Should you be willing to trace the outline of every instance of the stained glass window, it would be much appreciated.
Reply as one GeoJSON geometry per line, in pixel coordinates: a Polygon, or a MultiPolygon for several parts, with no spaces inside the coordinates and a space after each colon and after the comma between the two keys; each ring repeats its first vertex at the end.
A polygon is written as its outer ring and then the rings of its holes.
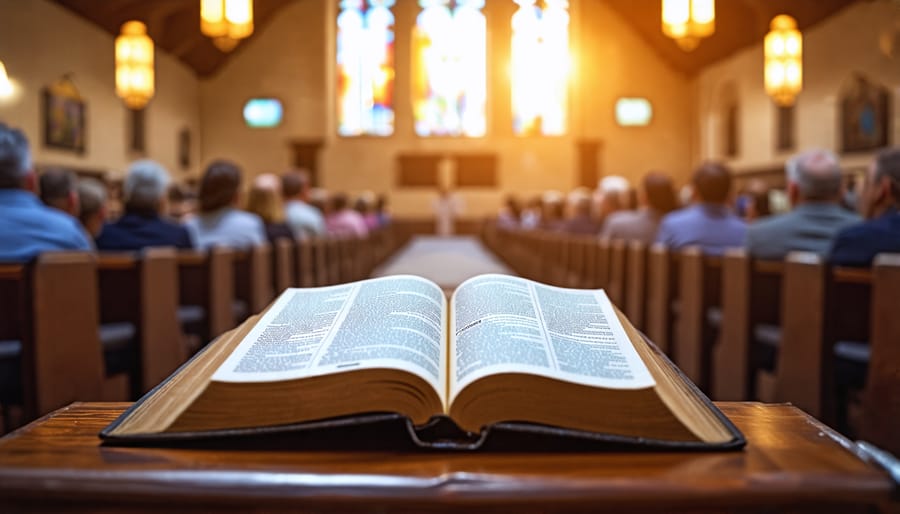
{"type": "Polygon", "coordinates": [[[514,131],[517,135],[563,135],[567,130],[567,116],[568,81],[570,65],[568,0],[513,0],[520,6],[512,18],[511,68],[511,90],[514,131]]]}
{"type": "Polygon", "coordinates": [[[340,0],[340,10],[337,20],[337,113],[339,134],[347,136],[364,135],[392,135],[394,128],[393,84],[394,80],[394,16],[391,9],[396,0],[340,0]]]}
{"type": "Polygon", "coordinates": [[[482,11],[485,0],[419,0],[420,10],[413,32],[412,91],[415,132],[421,136],[484,136],[486,131],[486,21],[482,11]]]}

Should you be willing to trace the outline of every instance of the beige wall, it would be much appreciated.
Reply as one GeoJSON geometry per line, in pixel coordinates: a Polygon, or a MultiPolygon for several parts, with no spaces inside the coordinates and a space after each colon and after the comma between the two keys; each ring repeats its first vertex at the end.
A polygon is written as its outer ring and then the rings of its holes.
{"type": "MultiPolygon", "coordinates": [[[[893,145],[900,143],[900,54],[891,59],[879,50],[879,36],[900,23],[900,7],[894,2],[880,2],[860,2],[827,19],[804,33],[804,89],[796,100],[796,149],[823,147],[837,151],[839,147],[839,97],[841,89],[855,72],[859,72],[890,90],[893,104],[892,137],[893,145]]],[[[702,72],[695,81],[699,135],[695,143],[695,152],[699,158],[718,158],[722,156],[720,121],[717,105],[718,97],[729,81],[734,84],[740,108],[739,139],[739,156],[731,161],[736,170],[747,170],[781,165],[791,152],[780,153],[775,150],[775,107],[763,89],[763,51],[761,42],[702,72]]],[[[847,168],[863,165],[872,157],[870,153],[842,155],[842,161],[847,168]]]]}
{"type": "Polygon", "coordinates": [[[394,188],[394,156],[410,152],[496,152],[499,157],[499,188],[495,190],[461,190],[468,217],[494,213],[505,192],[531,193],[550,188],[566,190],[576,185],[576,143],[580,138],[602,139],[601,172],[638,178],[649,169],[667,170],[683,178],[691,166],[691,143],[692,89],[688,79],[671,69],[617,15],[597,0],[572,1],[572,44],[577,60],[573,79],[572,118],[570,135],[556,138],[518,138],[511,135],[507,76],[504,63],[508,61],[509,19],[515,5],[510,1],[490,0],[485,10],[489,28],[489,70],[488,137],[475,139],[419,138],[414,134],[409,93],[410,29],[417,13],[415,0],[398,0],[395,12],[397,21],[395,134],[387,138],[341,138],[336,135],[334,115],[334,7],[324,0],[306,0],[292,4],[280,11],[278,17],[233,57],[216,76],[201,83],[204,162],[219,157],[233,158],[253,174],[265,171],[282,171],[291,163],[288,141],[292,139],[323,139],[324,146],[320,156],[320,177],[324,187],[355,192],[371,190],[390,193],[394,213],[403,216],[430,215],[433,191],[394,188]],[[246,129],[240,111],[247,98],[268,95],[280,98],[285,106],[285,120],[278,129],[246,129]],[[615,125],[613,112],[614,100],[620,96],[646,96],[654,106],[654,120],[648,128],[622,128],[615,125]]]}
{"type": "MultiPolygon", "coordinates": [[[[31,142],[37,164],[56,164],[121,173],[135,156],[128,151],[129,117],[125,106],[115,94],[114,61],[114,37],[96,26],[61,7],[44,0],[0,0],[0,56],[18,90],[12,99],[0,100],[0,121],[23,129],[31,142]],[[65,73],[71,73],[73,81],[87,105],[87,129],[86,152],[82,155],[42,147],[41,89],[59,79],[65,73]]],[[[147,156],[159,160],[177,178],[187,175],[178,164],[177,132],[186,126],[192,133],[193,172],[199,169],[200,141],[199,81],[191,70],[170,56],[164,54],[156,48],[156,96],[148,106],[145,116],[147,156]]]]}

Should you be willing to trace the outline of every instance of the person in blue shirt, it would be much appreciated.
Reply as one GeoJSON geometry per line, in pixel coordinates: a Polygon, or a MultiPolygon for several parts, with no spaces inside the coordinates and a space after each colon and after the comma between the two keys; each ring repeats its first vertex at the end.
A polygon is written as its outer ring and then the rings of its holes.
{"type": "Polygon", "coordinates": [[[846,228],[837,235],[831,250],[829,260],[833,265],[863,267],[870,266],[878,253],[900,253],[900,146],[880,151],[869,166],[859,199],[860,212],[868,220],[846,228]]]}
{"type": "Polygon", "coordinates": [[[722,255],[728,247],[743,247],[746,231],[746,224],[733,213],[728,203],[731,189],[731,171],[720,163],[708,162],[701,165],[693,174],[694,204],[671,213],[662,218],[655,242],[663,243],[675,250],[689,246],[699,246],[706,255],[722,255]]]}
{"type": "Polygon", "coordinates": [[[242,250],[268,243],[263,221],[259,216],[237,209],[240,202],[241,170],[237,165],[229,161],[217,160],[208,166],[201,180],[198,198],[199,202],[199,213],[187,221],[186,225],[196,246],[202,250],[217,246],[232,248],[242,250]]]}
{"type": "Polygon", "coordinates": [[[166,197],[169,180],[168,172],[157,162],[150,160],[140,160],[131,164],[123,183],[124,215],[115,222],[105,225],[95,241],[99,250],[124,251],[140,250],[147,247],[169,246],[181,249],[188,249],[193,247],[188,230],[183,226],[163,219],[161,215],[166,197]]]}
{"type": "Polygon", "coordinates": [[[32,165],[30,149],[27,139],[21,131],[0,123],[0,262],[26,262],[46,251],[73,250],[91,250],[92,246],[83,229],[75,218],[57,209],[45,206],[35,194],[36,178],[32,165]]]}

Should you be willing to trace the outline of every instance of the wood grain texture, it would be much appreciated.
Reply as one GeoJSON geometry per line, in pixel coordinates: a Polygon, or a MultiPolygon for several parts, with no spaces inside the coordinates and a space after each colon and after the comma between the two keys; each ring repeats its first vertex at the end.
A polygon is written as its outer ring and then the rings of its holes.
{"type": "Polygon", "coordinates": [[[718,511],[723,508],[819,507],[819,511],[851,512],[857,507],[887,504],[892,485],[884,473],[858,459],[852,452],[853,444],[792,406],[749,403],[722,403],[718,405],[747,436],[749,443],[743,452],[705,453],[491,453],[287,451],[231,451],[104,447],[95,434],[120,414],[129,404],[82,403],[68,406],[0,440],[0,502],[6,511],[47,510],[66,502],[65,512],[105,511],[113,506],[123,511],[235,511],[456,512],[465,509],[494,511],[559,512],[601,511],[606,506],[616,512],[679,511],[689,510],[718,511]]]}

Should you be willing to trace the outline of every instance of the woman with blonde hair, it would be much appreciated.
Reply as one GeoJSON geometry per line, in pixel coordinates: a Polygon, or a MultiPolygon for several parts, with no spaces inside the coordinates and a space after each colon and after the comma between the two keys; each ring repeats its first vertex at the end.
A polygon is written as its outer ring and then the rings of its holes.
{"type": "Polygon", "coordinates": [[[294,236],[289,226],[285,223],[284,208],[281,201],[280,186],[280,180],[277,176],[270,174],[261,174],[254,179],[247,197],[247,211],[256,214],[263,220],[268,240],[274,244],[276,240],[281,239],[293,240],[294,236]]]}

